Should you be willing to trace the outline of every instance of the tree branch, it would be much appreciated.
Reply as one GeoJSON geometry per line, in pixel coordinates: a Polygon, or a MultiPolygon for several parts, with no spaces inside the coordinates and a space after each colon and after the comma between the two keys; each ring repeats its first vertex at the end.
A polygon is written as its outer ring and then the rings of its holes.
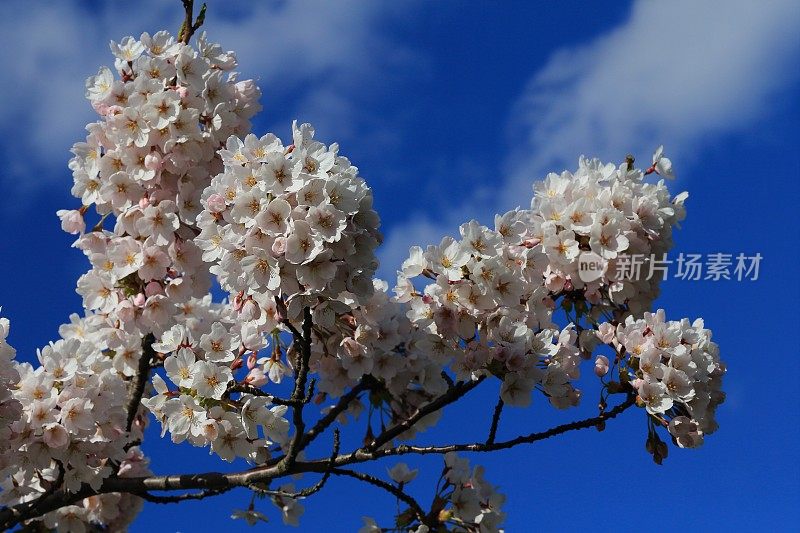
{"type": "Polygon", "coordinates": [[[277,466],[279,472],[283,473],[291,469],[298,455],[303,448],[305,425],[303,418],[304,401],[307,396],[306,389],[311,353],[312,314],[309,306],[304,308],[304,318],[302,326],[303,331],[301,338],[295,337],[295,342],[300,345],[301,350],[297,366],[294,390],[291,395],[290,400],[297,403],[292,406],[293,414],[293,424],[295,432],[284,457],[277,466]]]}
{"type": "Polygon", "coordinates": [[[193,493],[186,493],[177,495],[163,496],[153,495],[146,492],[139,493],[134,495],[141,497],[148,502],[162,504],[177,503],[188,500],[198,500],[222,494],[232,489],[234,487],[230,487],[223,489],[208,489],[193,493]]]}
{"type": "Polygon", "coordinates": [[[500,417],[504,406],[504,402],[501,396],[498,401],[495,407],[488,436],[486,444],[493,444],[495,441],[497,431],[500,417]]]}
{"type": "Polygon", "coordinates": [[[474,381],[457,383],[446,392],[432,401],[419,408],[415,414],[382,432],[366,449],[371,451],[376,450],[396,437],[409,429],[420,420],[426,416],[441,409],[457,400],[479,385],[486,377],[482,376],[474,381]]]}
{"type": "Polygon", "coordinates": [[[276,405],[293,406],[304,401],[298,401],[276,397],[258,388],[248,384],[238,383],[230,386],[227,390],[229,392],[234,392],[250,394],[254,396],[266,397],[269,398],[270,402],[276,405]]]}
{"type": "Polygon", "coordinates": [[[305,489],[292,493],[284,491],[265,490],[252,486],[248,487],[257,492],[273,496],[286,497],[294,499],[303,498],[307,497],[321,490],[324,486],[330,476],[340,449],[340,433],[337,428],[334,432],[333,450],[329,462],[329,466],[325,471],[321,479],[314,485],[305,489]]]}
{"type": "MultiPolygon", "coordinates": [[[[627,394],[626,400],[612,409],[594,417],[556,426],[545,431],[533,433],[515,438],[510,440],[493,443],[477,443],[422,447],[421,446],[401,445],[394,448],[379,450],[360,449],[348,454],[340,456],[337,460],[337,465],[353,464],[390,456],[413,454],[445,454],[449,452],[488,452],[511,448],[518,445],[532,443],[575,430],[584,429],[594,427],[600,423],[614,418],[635,404],[636,393],[632,391],[627,394]]],[[[309,468],[312,463],[316,466],[310,467],[319,471],[320,467],[318,461],[311,463],[297,463],[300,468],[309,468]]]]}
{"type": "MultiPolygon", "coordinates": [[[[162,491],[200,489],[211,491],[250,485],[304,472],[330,473],[358,478],[384,488],[385,482],[373,483],[359,473],[345,470],[340,467],[392,456],[415,454],[420,455],[437,454],[441,455],[450,452],[488,452],[511,448],[521,444],[529,444],[572,431],[594,427],[598,424],[616,417],[635,404],[636,392],[629,390],[625,401],[611,409],[595,417],[556,426],[545,431],[533,433],[502,442],[461,444],[425,447],[401,445],[394,448],[369,450],[364,448],[330,459],[305,462],[295,461],[290,468],[279,463],[246,471],[228,474],[216,473],[121,478],[113,476],[106,479],[98,491],[85,484],[76,494],[60,490],[35,500],[0,510],[0,530],[10,529],[21,522],[77,502],[92,495],[115,492],[137,495],[156,490],[162,491]]],[[[478,382],[471,382],[472,389],[478,382]]],[[[410,505],[408,500],[401,498],[410,505]]]]}
{"type": "Polygon", "coordinates": [[[304,435],[302,443],[303,448],[307,447],[316,437],[327,429],[336,419],[339,415],[348,408],[350,403],[362,392],[369,389],[368,381],[365,376],[361,381],[345,394],[340,397],[336,405],[332,407],[324,417],[320,418],[312,428],[304,435]]]}
{"type": "Polygon", "coordinates": [[[181,0],[185,11],[185,18],[178,34],[178,41],[187,45],[194,33],[201,27],[204,22],[206,10],[206,3],[202,4],[200,11],[196,19],[193,16],[193,10],[194,0],[181,0]]]}
{"type": "Polygon", "coordinates": [[[129,397],[126,408],[127,415],[126,430],[129,434],[138,411],[146,383],[149,377],[151,360],[156,356],[152,346],[155,341],[155,337],[151,332],[142,339],[142,354],[139,360],[137,371],[131,382],[129,397]]]}
{"type": "Polygon", "coordinates": [[[408,505],[413,510],[420,522],[423,522],[425,518],[425,513],[419,504],[415,499],[397,487],[376,477],[363,473],[347,469],[339,468],[335,468],[331,470],[333,474],[351,477],[378,487],[383,489],[408,505]]]}

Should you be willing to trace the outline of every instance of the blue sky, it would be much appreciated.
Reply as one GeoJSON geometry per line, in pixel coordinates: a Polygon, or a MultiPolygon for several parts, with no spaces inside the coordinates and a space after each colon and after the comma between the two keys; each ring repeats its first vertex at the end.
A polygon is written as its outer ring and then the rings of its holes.
{"type": "MultiPolygon", "coordinates": [[[[724,385],[729,397],[719,410],[720,430],[699,450],[673,450],[662,468],[654,465],[644,450],[645,418],[640,411],[610,423],[603,435],[590,430],[494,455],[471,455],[470,460],[487,466],[487,477],[508,495],[506,531],[727,529],[787,530],[795,526],[800,498],[799,430],[793,412],[800,397],[800,360],[792,322],[800,295],[797,210],[800,199],[800,82],[796,73],[800,64],[800,5],[792,1],[557,2],[357,1],[244,2],[211,0],[206,25],[210,38],[239,53],[241,73],[259,80],[264,108],[253,129],[288,136],[291,119],[314,122],[321,140],[338,142],[373,188],[386,239],[381,251],[381,275],[390,278],[410,245],[437,242],[471,217],[490,222],[493,213],[529,203],[531,183],[548,172],[574,167],[580,153],[619,162],[630,152],[644,165],[656,145],[664,143],[680,177],[671,190],[689,190],[688,217],[676,237],[675,253],[761,253],[764,258],[757,282],[667,280],[658,303],[673,318],[702,316],[713,332],[729,368],[724,385]]],[[[11,344],[29,361],[37,348],[57,336],[57,326],[81,308],[74,281],[89,265],[60,228],[54,211],[78,205],[69,195],[68,150],[93,115],[83,96],[83,79],[111,61],[107,40],[180,25],[180,2],[33,2],[10,0],[0,5],[0,98],[0,155],[3,159],[0,223],[0,304],[12,323],[11,344]]],[[[388,495],[348,480],[332,480],[322,494],[306,502],[303,531],[353,531],[365,513],[388,525],[396,505],[388,495]]],[[[230,509],[249,503],[244,490],[217,498],[178,506],[148,505],[131,531],[245,531],[247,526],[229,521],[230,509]]],[[[485,436],[497,392],[491,386],[447,413],[441,426],[423,436],[426,442],[469,441],[485,436]]],[[[594,389],[587,387],[581,408],[556,413],[539,397],[528,410],[505,410],[499,436],[508,437],[594,414],[594,389]]],[[[145,447],[157,473],[226,469],[199,450],[168,445],[153,433],[145,447]]],[[[409,462],[424,469],[410,490],[427,503],[441,463],[429,458],[409,462]]],[[[277,511],[265,503],[274,530],[283,530],[277,511]]],[[[365,469],[382,475],[384,464],[365,469]]]]}

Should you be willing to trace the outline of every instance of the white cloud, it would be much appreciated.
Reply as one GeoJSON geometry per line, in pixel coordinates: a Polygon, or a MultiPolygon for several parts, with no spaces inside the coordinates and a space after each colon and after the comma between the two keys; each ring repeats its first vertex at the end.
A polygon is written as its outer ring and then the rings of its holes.
{"type": "Polygon", "coordinates": [[[587,45],[557,51],[543,68],[533,76],[512,113],[510,131],[518,150],[508,155],[506,179],[492,190],[493,201],[470,202],[434,217],[416,212],[408,223],[395,226],[389,234],[382,252],[382,275],[391,276],[411,245],[438,242],[440,235],[454,232],[467,216],[490,222],[488,215],[513,208],[531,196],[531,183],[549,172],[574,167],[580,153],[620,162],[628,152],[645,159],[656,145],[664,143],[679,172],[700,155],[705,143],[718,134],[740,130],[780,110],[781,90],[795,79],[800,49],[797,28],[800,24],[800,5],[794,0],[755,2],[748,0],[709,1],[687,0],[656,2],[640,0],[634,4],[627,21],[587,45]]]}
{"type": "MultiPolygon", "coordinates": [[[[143,0],[133,4],[126,2],[87,3],[78,1],[38,2],[11,0],[0,5],[0,63],[5,71],[0,79],[0,129],[6,140],[0,143],[0,155],[6,162],[0,180],[10,191],[27,196],[41,187],[60,182],[67,188],[69,147],[84,136],[83,126],[96,118],[84,96],[84,80],[101,66],[114,63],[108,47],[108,40],[165,29],[176,32],[183,16],[179,0],[143,0]]],[[[332,129],[330,136],[339,139],[353,134],[354,124],[367,122],[371,119],[358,115],[357,99],[390,79],[393,68],[409,59],[411,52],[390,41],[381,27],[390,18],[408,16],[408,9],[382,2],[309,0],[285,2],[250,2],[211,0],[205,26],[211,40],[237,52],[243,76],[256,78],[264,93],[262,100],[269,125],[286,135],[291,118],[312,119],[321,130],[332,129]],[[289,107],[269,108],[277,99],[289,107]]]]}

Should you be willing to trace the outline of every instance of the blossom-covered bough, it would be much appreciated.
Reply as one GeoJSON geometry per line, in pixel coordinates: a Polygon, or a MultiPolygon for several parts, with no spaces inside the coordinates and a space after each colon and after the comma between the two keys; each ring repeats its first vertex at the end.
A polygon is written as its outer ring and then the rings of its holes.
{"type": "MultiPolygon", "coordinates": [[[[212,496],[242,486],[273,501],[286,523],[297,524],[306,498],[322,490],[330,476],[350,477],[390,493],[401,504],[392,529],[407,531],[497,531],[503,520],[503,497],[459,452],[494,452],[585,428],[599,428],[628,409],[640,407],[648,422],[647,449],[659,464],[667,454],[666,435],[679,447],[694,448],[716,429],[714,410],[724,397],[720,389],[724,366],[702,320],[667,321],[663,311],[649,312],[658,291],[657,279],[623,277],[617,266],[633,253],[656,258],[670,250],[672,228],[684,217],[685,193],[672,198],[659,176],[671,177],[671,162],[658,150],[647,170],[634,169],[631,158],[619,166],[581,158],[576,173],[551,174],[535,185],[531,206],[496,216],[494,229],[471,221],[435,246],[412,247],[393,288],[374,278],[381,235],[369,187],[336,144],[320,144],[311,125],[293,125],[291,140],[251,134],[249,120],[259,109],[259,90],[251,80],[237,80],[235,56],[200,36],[189,44],[205,13],[194,19],[191,1],[184,0],[187,19],[177,39],[164,32],[112,42],[115,64],[87,80],[87,96],[100,118],[87,126],[88,137],[73,147],[74,195],[82,201],[79,209],[58,212],[65,230],[79,235],[75,245],[88,256],[92,268],[77,281],[86,311],[59,329],[60,339],[38,351],[38,366],[16,361],[7,341],[9,321],[0,318],[0,530],[26,524],[61,531],[124,530],[147,501],[169,503],[212,496]],[[501,441],[497,431],[504,406],[527,407],[538,393],[559,410],[579,404],[578,380],[582,361],[588,361],[602,386],[598,416],[501,441]],[[228,461],[243,459],[252,465],[242,472],[154,475],[141,449],[144,428],[153,417],[174,443],[188,441],[228,461]],[[486,417],[487,437],[481,441],[414,446],[414,435],[436,424],[444,409],[491,380],[500,380],[500,398],[486,417]],[[359,464],[385,458],[426,454],[443,455],[444,469],[430,505],[423,505],[406,490],[417,474],[404,463],[394,464],[385,479],[358,471],[359,464]],[[590,251],[603,261],[605,270],[590,282],[581,281],[579,257],[590,251]],[[364,445],[346,450],[339,435],[346,430],[357,433],[364,445]],[[228,298],[214,302],[210,293],[214,277],[228,298]],[[311,476],[302,489],[284,482],[299,473],[311,476]],[[99,218],[87,231],[92,205],[99,218]]],[[[268,518],[251,502],[233,515],[251,523],[268,518]]],[[[383,530],[367,517],[361,531],[383,530]]]]}

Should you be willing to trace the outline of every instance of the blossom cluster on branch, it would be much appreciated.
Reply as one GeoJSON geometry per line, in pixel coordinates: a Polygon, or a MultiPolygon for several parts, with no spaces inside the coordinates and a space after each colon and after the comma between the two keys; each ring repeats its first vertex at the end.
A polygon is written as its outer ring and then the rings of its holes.
{"type": "MultiPolygon", "coordinates": [[[[250,133],[250,119],[259,109],[259,90],[252,81],[237,81],[235,55],[199,36],[195,48],[186,29],[177,40],[165,32],[110,43],[116,64],[87,80],[87,97],[101,119],[87,126],[87,140],[72,147],[73,195],[81,201],[79,209],[58,211],[64,230],[79,235],[75,244],[88,258],[92,268],[77,281],[86,312],[59,329],[61,338],[38,351],[39,366],[18,362],[7,343],[8,321],[0,318],[0,500],[0,528],[33,519],[59,531],[83,531],[90,523],[114,531],[126,529],[146,500],[169,502],[211,496],[238,486],[270,497],[287,523],[296,525],[304,507],[299,501],[321,490],[330,476],[348,476],[387,491],[403,504],[394,526],[403,531],[499,531],[505,497],[456,451],[495,451],[585,427],[597,427],[636,404],[648,419],[647,448],[659,464],[666,455],[659,428],[681,447],[697,447],[716,429],[714,410],[723,399],[719,350],[701,320],[667,321],[663,311],[649,312],[659,290],[657,279],[621,279],[615,264],[631,253],[655,258],[672,248],[672,230],[684,217],[685,192],[672,198],[663,180],[648,181],[653,174],[672,178],[671,163],[659,148],[647,170],[580,157],[578,171],[550,175],[535,185],[530,207],[496,215],[493,229],[470,220],[438,244],[413,248],[399,269],[393,295],[386,282],[376,279],[376,250],[382,239],[371,189],[336,144],[321,144],[310,125],[293,123],[291,142],[250,133]],[[486,442],[425,448],[400,444],[439,422],[443,409],[486,381],[497,379],[500,391],[486,442]],[[503,406],[527,407],[538,393],[559,410],[580,404],[581,364],[588,361],[602,388],[598,417],[503,442],[496,441],[503,406]],[[140,447],[151,414],[174,443],[186,441],[230,462],[239,457],[254,467],[246,472],[182,479],[153,476],[140,447]],[[391,482],[344,467],[408,452],[443,454],[444,470],[430,508],[424,508],[404,489],[417,475],[402,462],[389,471],[391,482]],[[344,453],[338,437],[349,417],[359,418],[352,431],[363,432],[363,447],[344,453]],[[606,263],[602,274],[586,283],[579,274],[580,256],[588,252],[606,263]],[[309,460],[311,442],[331,429],[335,435],[332,456],[309,460]],[[291,483],[272,489],[271,481],[304,473],[323,475],[315,485],[297,491],[291,483]],[[213,276],[228,297],[216,302],[211,293],[213,276]],[[155,496],[150,491],[202,489],[175,496],[155,496]],[[607,400],[618,393],[628,399],[609,411],[607,400]],[[92,205],[99,221],[87,230],[92,205]]],[[[233,514],[250,522],[266,519],[252,501],[247,509],[233,514]]],[[[361,531],[384,530],[369,517],[361,531]]]]}

